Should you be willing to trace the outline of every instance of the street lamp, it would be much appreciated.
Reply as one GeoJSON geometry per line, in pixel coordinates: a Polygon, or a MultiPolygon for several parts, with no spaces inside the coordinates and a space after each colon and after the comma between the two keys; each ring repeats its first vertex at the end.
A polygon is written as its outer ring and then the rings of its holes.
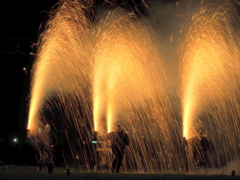
{"type": "Polygon", "coordinates": [[[17,138],[13,138],[13,141],[14,143],[18,143],[18,139],[17,138]]]}

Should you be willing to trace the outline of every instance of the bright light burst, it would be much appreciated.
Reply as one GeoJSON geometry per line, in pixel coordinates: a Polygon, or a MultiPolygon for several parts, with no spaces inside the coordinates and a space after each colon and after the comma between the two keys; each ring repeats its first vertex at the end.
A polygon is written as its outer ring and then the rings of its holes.
{"type": "Polygon", "coordinates": [[[232,7],[230,4],[224,4],[214,9],[213,5],[208,4],[200,8],[198,12],[194,14],[188,28],[185,29],[185,33],[183,34],[184,40],[180,47],[182,62],[182,86],[183,108],[183,124],[184,136],[188,138],[193,137],[194,135],[191,129],[195,128],[197,117],[208,104],[217,101],[219,101],[224,98],[229,99],[229,93],[237,92],[236,79],[239,74],[239,47],[236,30],[237,26],[234,29],[235,22],[232,22],[237,18],[233,18],[235,13],[231,13],[232,7]]]}
{"type": "MultiPolygon", "coordinates": [[[[44,109],[48,104],[50,109],[57,108],[61,117],[59,119],[64,130],[73,156],[73,146],[68,137],[67,128],[76,132],[76,143],[80,150],[78,159],[82,164],[86,164],[90,172],[90,165],[95,157],[95,151],[89,143],[94,130],[102,134],[113,131],[114,124],[119,121],[123,124],[124,129],[128,131],[131,141],[131,149],[126,149],[126,154],[128,161],[123,164],[124,169],[133,168],[140,172],[144,168],[149,172],[166,172],[171,170],[176,171],[186,168],[186,161],[182,144],[182,134],[187,138],[192,138],[191,129],[202,123],[211,134],[209,137],[218,145],[217,149],[224,149],[224,156],[229,157],[229,161],[235,158],[239,138],[233,133],[237,132],[237,109],[240,109],[238,88],[239,84],[239,35],[233,27],[238,27],[239,20],[231,10],[231,5],[227,4],[215,8],[210,5],[202,6],[183,29],[182,42],[180,47],[181,71],[181,81],[183,114],[183,123],[179,117],[180,112],[178,100],[169,88],[169,80],[166,76],[167,69],[162,56],[161,42],[149,23],[144,18],[140,19],[133,13],[125,12],[117,6],[104,17],[98,18],[94,22],[88,17],[92,10],[93,1],[75,1],[68,0],[59,2],[57,9],[52,12],[38,43],[37,55],[32,73],[33,79],[31,89],[31,97],[28,121],[28,128],[33,139],[46,143],[46,137],[39,132],[39,128],[43,128],[46,120],[43,114],[44,109]],[[90,151],[90,155],[80,146],[83,141],[86,148],[90,151]],[[231,152],[227,147],[227,142],[231,142],[231,152]],[[214,133],[216,126],[219,130],[214,133]],[[222,133],[227,134],[224,138],[222,133]]],[[[217,155],[217,159],[222,156],[217,155]]]]}

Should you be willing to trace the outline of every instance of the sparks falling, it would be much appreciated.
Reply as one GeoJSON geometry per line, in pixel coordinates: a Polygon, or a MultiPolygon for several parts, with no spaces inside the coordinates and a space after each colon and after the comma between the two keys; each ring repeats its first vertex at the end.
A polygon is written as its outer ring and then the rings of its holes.
{"type": "MultiPolygon", "coordinates": [[[[47,120],[43,115],[46,108],[57,111],[55,122],[60,124],[66,135],[72,155],[74,160],[74,147],[78,146],[80,155],[78,161],[90,171],[91,163],[95,160],[96,151],[90,143],[94,131],[105,134],[114,130],[114,124],[119,121],[123,124],[123,128],[129,133],[131,148],[126,150],[126,159],[123,163],[123,172],[128,172],[131,168],[140,173],[144,168],[148,172],[182,172],[186,165],[183,157],[182,134],[188,139],[193,136],[192,129],[201,124],[210,132],[209,138],[219,146],[215,148],[223,153],[216,155],[218,166],[220,157],[228,157],[228,162],[236,158],[237,146],[239,142],[239,138],[236,133],[239,127],[236,123],[238,118],[237,112],[240,108],[238,88],[239,84],[239,35],[236,31],[239,21],[233,13],[231,5],[227,4],[216,7],[210,5],[202,6],[182,28],[182,42],[179,47],[180,51],[181,67],[181,83],[182,97],[172,93],[169,83],[167,63],[169,59],[164,59],[162,44],[160,37],[152,28],[152,24],[143,17],[139,18],[136,14],[127,12],[117,6],[103,17],[91,18],[93,1],[68,0],[59,2],[57,7],[51,14],[39,39],[37,50],[37,54],[32,72],[33,79],[31,89],[31,97],[28,121],[28,129],[32,130],[34,138],[44,142],[46,138],[39,133],[35,133],[37,128],[42,128],[47,120]],[[68,129],[75,133],[74,145],[68,135],[68,129]],[[182,100],[183,116],[183,123],[179,116],[181,109],[180,99],[182,100]],[[84,148],[81,146],[84,141],[84,148]]],[[[171,44],[176,43],[173,40],[174,34],[171,38],[171,44]]]]}
{"type": "Polygon", "coordinates": [[[236,91],[236,79],[239,74],[239,45],[237,41],[238,36],[234,28],[235,23],[233,17],[235,13],[231,13],[232,6],[229,4],[225,4],[215,8],[208,4],[208,5],[201,7],[197,13],[193,15],[190,23],[184,34],[184,41],[181,45],[182,71],[181,70],[182,75],[183,119],[183,133],[185,137],[189,138],[193,137],[197,117],[205,108],[208,104],[219,100],[227,96],[227,91],[231,93],[236,91]]]}

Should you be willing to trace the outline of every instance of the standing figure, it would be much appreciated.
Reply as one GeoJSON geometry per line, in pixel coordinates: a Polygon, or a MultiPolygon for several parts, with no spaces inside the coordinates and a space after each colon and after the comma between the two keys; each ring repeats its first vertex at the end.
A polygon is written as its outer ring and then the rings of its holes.
{"type": "Polygon", "coordinates": [[[57,139],[55,134],[51,131],[51,126],[48,124],[46,124],[44,130],[44,131],[41,137],[41,141],[38,146],[39,146],[40,154],[39,167],[40,171],[44,162],[47,162],[48,166],[48,169],[49,173],[52,173],[52,171],[54,160],[53,162],[54,157],[53,152],[55,151],[54,148],[55,147],[57,143],[57,139]]]}
{"type": "Polygon", "coordinates": [[[117,173],[120,173],[119,169],[120,169],[124,155],[125,146],[128,145],[129,145],[129,139],[127,134],[122,128],[120,124],[117,124],[116,126],[116,130],[110,133],[109,136],[111,140],[112,144],[112,150],[114,157],[112,165],[112,171],[111,169],[112,174],[116,170],[117,173]]]}
{"type": "Polygon", "coordinates": [[[191,142],[191,146],[193,158],[195,162],[198,167],[207,167],[207,164],[208,166],[210,162],[208,157],[207,150],[209,150],[209,143],[206,137],[203,136],[203,131],[202,129],[198,129],[197,132],[197,136],[192,139],[191,142]]]}

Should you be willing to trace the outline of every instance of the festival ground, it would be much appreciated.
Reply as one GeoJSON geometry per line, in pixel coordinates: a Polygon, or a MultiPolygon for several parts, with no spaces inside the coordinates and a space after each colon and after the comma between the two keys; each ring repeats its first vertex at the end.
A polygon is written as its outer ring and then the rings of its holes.
{"type": "Polygon", "coordinates": [[[73,179],[90,180],[104,180],[108,179],[113,180],[118,180],[122,179],[127,180],[155,180],[159,179],[168,180],[172,179],[181,180],[192,180],[190,179],[199,180],[229,180],[227,179],[235,180],[240,179],[238,172],[233,178],[230,171],[228,174],[224,173],[218,173],[210,175],[210,171],[207,176],[207,174],[176,174],[172,173],[166,174],[167,173],[162,174],[138,173],[103,173],[97,170],[97,173],[91,172],[87,172],[83,170],[80,173],[80,169],[72,168],[68,176],[65,168],[55,167],[52,175],[48,173],[45,167],[41,172],[37,171],[37,166],[10,166],[8,170],[5,169],[5,166],[0,166],[0,180],[32,180],[32,179],[36,180],[45,179],[43,180],[53,179],[57,179],[61,180],[65,179],[69,180],[73,179]]]}

